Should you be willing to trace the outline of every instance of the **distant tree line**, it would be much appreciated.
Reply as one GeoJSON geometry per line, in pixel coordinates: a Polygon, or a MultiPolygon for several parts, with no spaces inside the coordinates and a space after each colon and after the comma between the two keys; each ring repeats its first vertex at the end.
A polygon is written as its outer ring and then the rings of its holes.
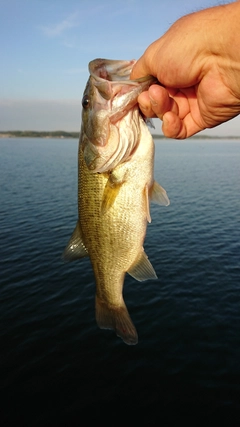
{"type": "Polygon", "coordinates": [[[69,132],[58,130],[60,131],[30,131],[32,130],[26,131],[21,131],[15,130],[17,131],[0,131],[0,136],[21,137],[32,137],[53,138],[79,138],[79,132],[69,132]]]}
{"type": "MultiPolygon", "coordinates": [[[[68,132],[59,130],[57,131],[21,131],[17,130],[15,131],[0,131],[0,137],[27,137],[56,138],[79,138],[79,132],[68,132]]],[[[240,137],[238,136],[211,136],[203,134],[198,134],[200,135],[194,135],[190,138],[193,139],[226,139],[224,140],[233,139],[239,139],[240,137]]],[[[154,139],[164,139],[167,138],[163,135],[153,134],[154,139]]]]}

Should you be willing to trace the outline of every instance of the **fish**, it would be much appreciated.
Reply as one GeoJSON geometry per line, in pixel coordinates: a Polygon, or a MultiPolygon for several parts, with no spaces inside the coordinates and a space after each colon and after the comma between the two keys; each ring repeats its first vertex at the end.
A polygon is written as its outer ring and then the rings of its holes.
{"type": "Polygon", "coordinates": [[[143,281],[157,278],[156,273],[145,252],[143,246],[146,233],[147,222],[151,223],[150,208],[150,201],[166,206],[170,203],[166,192],[154,179],[154,142],[145,120],[140,112],[137,99],[141,92],[148,89],[156,80],[152,75],[130,81],[130,72],[136,60],[110,60],[98,58],[89,63],[89,76],[82,100],[82,122],[79,141],[78,162],[78,221],[63,254],[64,260],[73,261],[89,255],[95,277],[96,287],[95,304],[96,322],[101,329],[112,329],[127,345],[135,345],[138,341],[138,335],[123,298],[123,289],[126,272],[138,281],[143,281]]]}

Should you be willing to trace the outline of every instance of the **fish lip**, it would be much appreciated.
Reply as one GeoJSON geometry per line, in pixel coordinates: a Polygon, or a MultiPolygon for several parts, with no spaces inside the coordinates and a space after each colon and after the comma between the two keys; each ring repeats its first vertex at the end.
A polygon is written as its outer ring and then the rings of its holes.
{"type": "MultiPolygon", "coordinates": [[[[141,87],[141,91],[148,87],[155,82],[158,82],[154,76],[148,75],[135,79],[131,80],[129,77],[133,66],[136,62],[136,60],[110,60],[98,58],[89,63],[89,71],[90,75],[94,80],[94,84],[100,93],[103,98],[107,100],[111,100],[115,97],[121,93],[123,87],[128,86],[136,86],[136,89],[141,87]]],[[[138,94],[136,94],[136,104],[137,100],[138,94]]]]}
{"type": "Polygon", "coordinates": [[[89,62],[89,67],[88,65],[90,75],[94,77],[96,80],[100,81],[104,80],[113,81],[111,77],[115,74],[119,75],[118,76],[118,80],[124,80],[128,81],[133,65],[136,63],[136,60],[110,60],[101,58],[97,58],[89,62]]]}
{"type": "Polygon", "coordinates": [[[156,77],[149,75],[144,76],[137,79],[129,79],[130,75],[133,65],[137,62],[135,59],[129,60],[113,60],[97,58],[91,61],[90,61],[88,66],[90,75],[94,77],[97,81],[119,81],[123,82],[127,84],[137,84],[145,82],[151,79],[157,81],[156,77]],[[119,79],[113,80],[111,76],[116,74],[117,74],[119,79]]]}

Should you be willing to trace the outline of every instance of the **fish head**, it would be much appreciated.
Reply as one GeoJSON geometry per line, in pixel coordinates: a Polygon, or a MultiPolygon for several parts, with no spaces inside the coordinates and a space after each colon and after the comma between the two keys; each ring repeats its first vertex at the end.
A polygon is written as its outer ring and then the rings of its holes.
{"type": "Polygon", "coordinates": [[[83,148],[85,162],[91,172],[105,172],[111,170],[119,164],[129,159],[136,147],[140,139],[138,122],[140,114],[137,102],[137,98],[141,92],[148,89],[150,85],[157,81],[153,76],[148,76],[134,80],[130,80],[130,74],[135,61],[113,60],[97,59],[89,63],[89,69],[90,75],[82,99],[82,124],[81,141],[83,148]]]}

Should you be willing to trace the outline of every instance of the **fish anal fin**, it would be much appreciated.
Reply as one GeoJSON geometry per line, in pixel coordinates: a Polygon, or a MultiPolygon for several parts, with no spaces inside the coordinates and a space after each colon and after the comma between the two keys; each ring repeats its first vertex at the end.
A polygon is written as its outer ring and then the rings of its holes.
{"type": "Polygon", "coordinates": [[[66,247],[62,255],[63,259],[67,261],[72,261],[88,256],[87,248],[85,246],[83,241],[81,229],[80,225],[78,221],[74,230],[66,247]]]}
{"type": "Polygon", "coordinates": [[[135,328],[129,315],[128,311],[124,302],[120,307],[116,306],[110,306],[96,296],[96,301],[95,305],[96,309],[96,319],[98,326],[102,329],[110,329],[115,330],[117,336],[119,336],[126,344],[130,345],[134,345],[138,343],[138,337],[137,332],[135,328]]]}
{"type": "Polygon", "coordinates": [[[127,272],[134,278],[139,281],[143,281],[153,279],[157,279],[157,276],[155,271],[146,254],[143,248],[142,247],[142,252],[140,253],[135,261],[127,272]]]}
{"type": "Polygon", "coordinates": [[[167,193],[163,187],[155,181],[154,182],[150,192],[151,200],[153,202],[160,205],[164,206],[168,206],[170,203],[167,193]]]}

